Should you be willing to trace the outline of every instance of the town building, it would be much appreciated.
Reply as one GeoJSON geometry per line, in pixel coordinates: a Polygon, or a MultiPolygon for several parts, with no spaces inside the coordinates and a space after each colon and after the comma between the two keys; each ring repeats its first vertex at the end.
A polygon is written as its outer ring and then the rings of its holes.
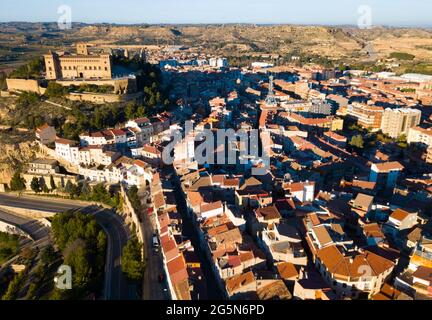
{"type": "Polygon", "coordinates": [[[393,138],[396,138],[402,135],[408,136],[410,128],[416,126],[420,123],[421,115],[421,111],[416,109],[402,108],[394,109],[386,108],[383,114],[381,125],[382,132],[388,135],[393,138]]]}
{"type": "Polygon", "coordinates": [[[56,131],[54,127],[47,125],[49,124],[45,124],[35,129],[37,130],[35,131],[36,139],[40,141],[42,144],[47,145],[54,142],[55,141],[57,137],[56,135],[56,131]]]}
{"type": "Polygon", "coordinates": [[[371,165],[371,169],[369,179],[369,181],[377,183],[377,189],[391,190],[395,187],[400,173],[404,168],[400,163],[395,161],[393,162],[375,163],[371,165]]]}
{"type": "Polygon", "coordinates": [[[432,146],[432,128],[427,128],[427,129],[417,126],[413,127],[411,127],[407,136],[407,142],[411,144],[412,143],[418,143],[423,144],[427,146],[432,146]]]}

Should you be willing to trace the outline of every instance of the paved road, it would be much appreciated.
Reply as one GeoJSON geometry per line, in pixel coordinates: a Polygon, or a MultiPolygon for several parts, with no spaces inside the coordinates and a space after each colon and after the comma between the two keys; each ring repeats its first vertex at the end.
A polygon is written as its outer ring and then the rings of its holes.
{"type": "Polygon", "coordinates": [[[60,212],[69,210],[74,209],[82,208],[88,206],[71,200],[60,199],[56,198],[42,198],[34,196],[27,196],[23,195],[19,196],[12,194],[0,194],[0,205],[12,206],[13,207],[28,209],[39,210],[49,212],[60,212]]]}
{"type": "Polygon", "coordinates": [[[123,247],[125,246],[129,237],[129,231],[122,218],[110,210],[95,210],[92,207],[83,209],[83,211],[88,210],[90,211],[87,213],[94,215],[99,224],[104,230],[107,235],[108,245],[107,252],[107,256],[105,268],[105,280],[104,287],[105,299],[110,300],[137,299],[138,298],[134,292],[134,290],[130,290],[128,283],[121,269],[121,256],[123,247]]]}
{"type": "Polygon", "coordinates": [[[1,220],[14,225],[18,227],[25,232],[31,236],[34,241],[39,241],[48,238],[50,233],[48,228],[38,221],[33,219],[27,218],[4,212],[0,210],[0,220],[1,220]]]}
{"type": "Polygon", "coordinates": [[[105,209],[103,210],[96,206],[89,206],[84,203],[71,200],[52,198],[43,198],[24,196],[17,197],[16,195],[0,194],[0,204],[6,205],[18,208],[37,209],[49,212],[60,212],[75,209],[81,209],[83,212],[94,215],[99,225],[103,228],[107,235],[107,256],[105,280],[104,286],[105,298],[109,300],[126,299],[136,299],[125,278],[121,270],[121,252],[129,237],[129,230],[122,218],[110,210],[105,209]]]}
{"type": "Polygon", "coordinates": [[[165,300],[169,298],[169,293],[163,290],[167,287],[165,283],[159,283],[159,275],[164,273],[163,268],[163,259],[160,251],[156,252],[154,251],[152,238],[154,233],[156,233],[156,229],[155,214],[149,216],[147,212],[149,205],[147,202],[150,196],[150,190],[149,189],[141,189],[139,194],[143,208],[143,212],[141,214],[142,220],[141,225],[144,237],[144,251],[146,263],[146,266],[143,278],[143,289],[142,298],[145,300],[165,300]]]}
{"type": "MultiPolygon", "coordinates": [[[[50,243],[50,232],[49,228],[45,226],[38,221],[33,219],[27,218],[2,211],[0,209],[0,220],[18,227],[29,235],[34,241],[27,238],[20,240],[20,249],[27,248],[33,248],[37,247],[41,249],[49,245],[50,243]]],[[[3,263],[1,270],[7,266],[8,266],[18,259],[18,255],[3,263]]]]}

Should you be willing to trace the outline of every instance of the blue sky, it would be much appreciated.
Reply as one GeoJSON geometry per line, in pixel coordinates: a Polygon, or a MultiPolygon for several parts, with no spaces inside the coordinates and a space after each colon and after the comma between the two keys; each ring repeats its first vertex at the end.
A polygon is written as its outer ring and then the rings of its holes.
{"type": "Polygon", "coordinates": [[[284,0],[1,0],[0,21],[57,21],[60,15],[57,11],[58,7],[64,4],[70,6],[72,10],[72,21],[94,23],[104,22],[121,23],[267,23],[318,24],[356,24],[358,17],[357,8],[362,5],[369,5],[372,10],[372,22],[376,25],[432,26],[432,1],[427,0],[284,0]]]}

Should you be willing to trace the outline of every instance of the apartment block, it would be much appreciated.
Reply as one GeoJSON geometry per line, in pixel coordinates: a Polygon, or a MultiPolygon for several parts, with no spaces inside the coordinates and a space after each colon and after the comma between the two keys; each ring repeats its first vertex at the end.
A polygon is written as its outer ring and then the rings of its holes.
{"type": "Polygon", "coordinates": [[[401,108],[395,109],[386,108],[383,114],[381,125],[381,130],[386,134],[393,138],[396,138],[402,135],[408,136],[409,130],[412,127],[416,126],[420,123],[421,117],[421,111],[416,109],[405,108],[401,108]]]}

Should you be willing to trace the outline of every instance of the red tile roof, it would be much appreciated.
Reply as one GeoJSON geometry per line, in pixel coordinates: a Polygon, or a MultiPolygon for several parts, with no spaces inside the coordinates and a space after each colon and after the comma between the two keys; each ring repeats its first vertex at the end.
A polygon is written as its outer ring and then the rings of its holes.
{"type": "Polygon", "coordinates": [[[171,281],[174,286],[178,284],[183,281],[188,279],[188,275],[186,265],[184,260],[183,255],[179,255],[178,257],[174,259],[167,263],[167,266],[171,281]]]}

